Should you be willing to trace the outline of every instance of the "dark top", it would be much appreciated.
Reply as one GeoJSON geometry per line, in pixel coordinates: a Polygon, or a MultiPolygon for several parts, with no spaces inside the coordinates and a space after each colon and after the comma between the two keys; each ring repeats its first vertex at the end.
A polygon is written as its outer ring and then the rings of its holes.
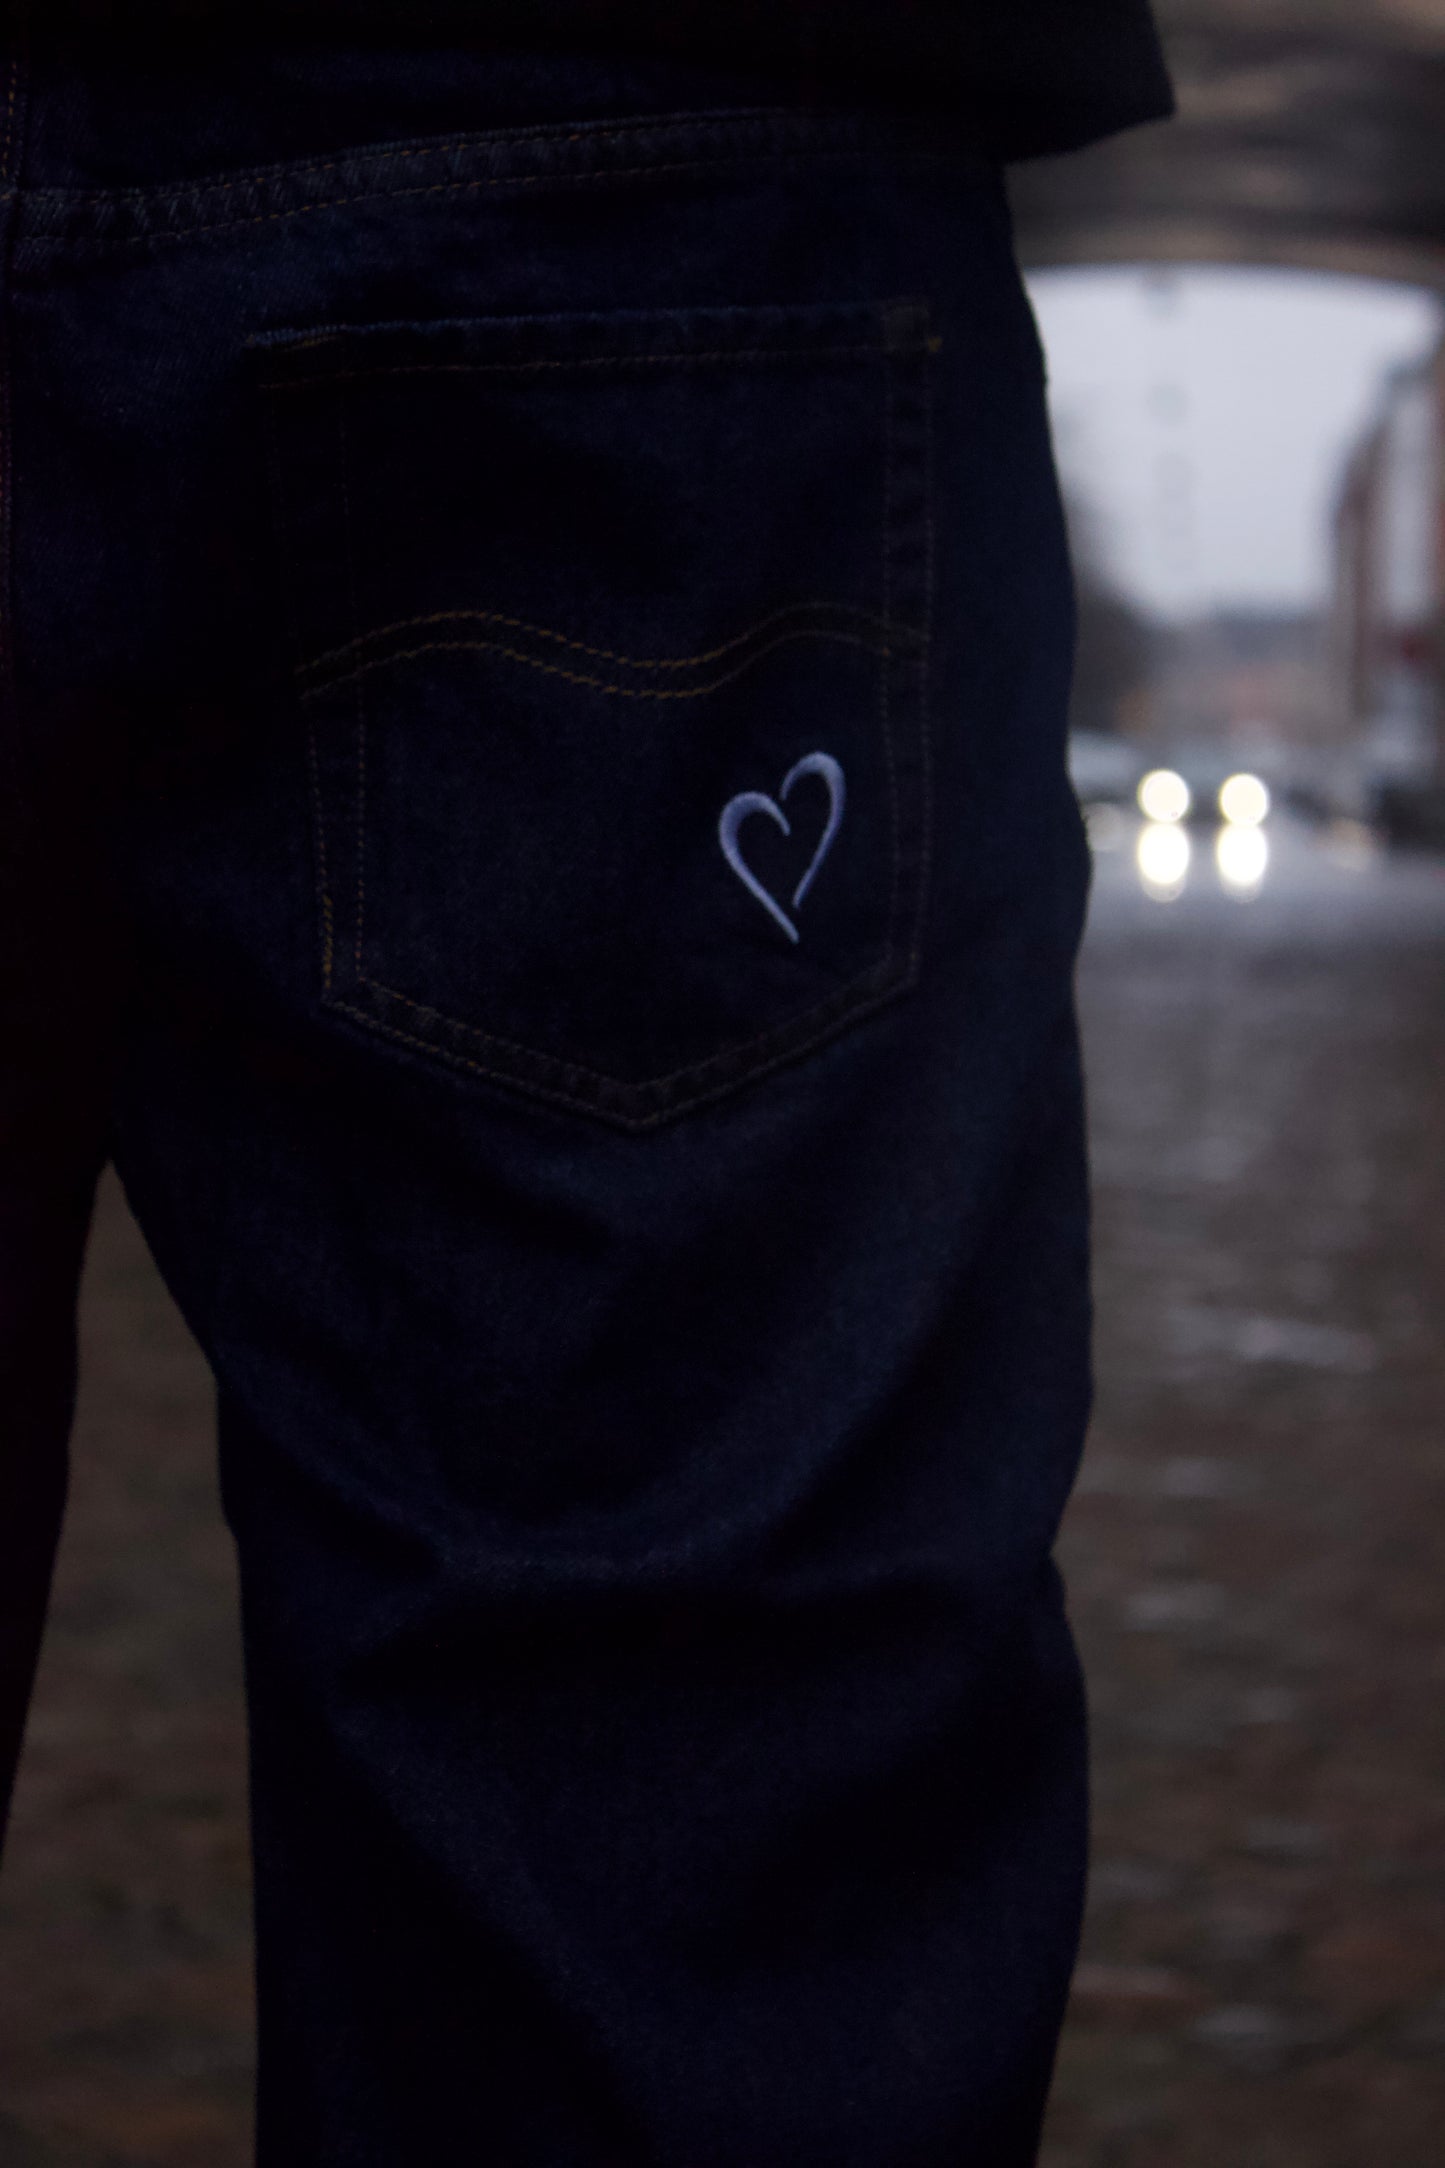
{"type": "MultiPolygon", "coordinates": [[[[1011,159],[1068,150],[1173,110],[1169,81],[1147,0],[42,0],[28,11],[33,36],[112,29],[129,39],[146,32],[202,35],[218,27],[402,39],[406,42],[462,37],[526,47],[596,46],[714,59],[728,66],[779,71],[808,96],[856,95],[953,111],[998,155],[1011,159]]],[[[0,19],[20,13],[18,0],[0,0],[0,19]]]]}

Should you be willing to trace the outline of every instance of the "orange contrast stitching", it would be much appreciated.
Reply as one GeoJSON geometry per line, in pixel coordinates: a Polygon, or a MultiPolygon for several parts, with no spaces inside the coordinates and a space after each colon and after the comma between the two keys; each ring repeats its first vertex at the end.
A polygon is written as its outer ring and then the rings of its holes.
{"type": "Polygon", "coordinates": [[[480,622],[531,635],[568,650],[639,671],[675,671],[712,662],[750,642],[778,623],[812,614],[826,614],[871,627],[886,638],[895,637],[902,643],[917,642],[922,635],[854,606],[815,600],[790,605],[765,617],[750,628],[711,649],[689,656],[670,658],[640,658],[596,647],[543,627],[499,613],[467,609],[437,612],[380,627],[337,648],[323,653],[298,666],[298,675],[312,675],[368,646],[401,633],[443,623],[480,622]]]}
{"type": "MultiPolygon", "coordinates": [[[[417,1002],[382,983],[363,978],[361,985],[504,1055],[516,1055],[577,1083],[599,1085],[612,1092],[636,1095],[661,1092],[690,1077],[731,1068],[765,1045],[784,1037],[789,1043],[780,1060],[815,1043],[834,1023],[855,1014],[866,989],[874,989],[874,1004],[903,983],[891,947],[881,962],[836,989],[822,1001],[785,1023],[662,1077],[633,1084],[482,1031],[417,1002]],[[792,1033],[799,1028],[809,1033],[803,1041],[793,1042],[792,1033]]],[[[330,1005],[389,1035],[428,1054],[438,1054],[484,1076],[516,1086],[520,1082],[514,1071],[493,1069],[411,1033],[344,1002],[335,1001],[330,1005]]],[[[524,1082],[522,1087],[545,1091],[547,1087],[524,1082]]]]}
{"type": "Polygon", "coordinates": [[[783,634],[753,651],[739,665],[699,686],[683,688],[626,687],[589,674],[572,671],[496,641],[478,640],[437,641],[394,652],[359,665],[357,670],[327,678],[322,685],[301,688],[301,698],[315,698],[351,681],[354,676],[432,652],[491,651],[543,673],[617,697],[662,702],[702,698],[742,675],[763,657],[792,641],[813,638],[862,649],[889,658],[893,650],[858,635],[805,627],[783,634]]]}
{"type": "MultiPolygon", "coordinates": [[[[333,1002],[329,1005],[375,1033],[416,1049],[430,1058],[494,1081],[514,1091],[572,1111],[583,1111],[636,1133],[659,1128],[668,1121],[726,1096],[742,1083],[750,1083],[800,1058],[828,1038],[835,1028],[832,1021],[802,1040],[789,1043],[768,1059],[754,1066],[743,1079],[727,1078],[643,1116],[630,1116],[597,1104],[507,1070],[495,1070],[443,1046],[422,1040],[347,1003],[333,1002]]],[[[907,982],[901,978],[882,984],[871,998],[859,1002],[836,1020],[838,1025],[866,1016],[892,998],[907,982]]],[[[615,1080],[605,1080],[617,1091],[615,1080]]],[[[642,1087],[620,1087],[636,1092],[642,1087]]]]}

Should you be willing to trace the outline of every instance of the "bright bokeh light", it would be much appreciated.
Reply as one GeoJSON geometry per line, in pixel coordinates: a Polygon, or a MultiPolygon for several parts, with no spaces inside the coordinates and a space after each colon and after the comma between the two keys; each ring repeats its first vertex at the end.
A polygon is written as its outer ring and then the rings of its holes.
{"type": "Polygon", "coordinates": [[[1146,774],[1138,786],[1138,803],[1147,820],[1153,823],[1176,823],[1183,820],[1190,810],[1192,795],[1185,779],[1174,771],[1159,768],[1146,774]]]}
{"type": "Polygon", "coordinates": [[[1141,882],[1147,894],[1159,901],[1173,901],[1182,893],[1187,879],[1192,853],[1189,835],[1176,821],[1151,823],[1141,829],[1136,848],[1136,861],[1141,882]]]}
{"type": "Polygon", "coordinates": [[[1270,851],[1267,835],[1259,825],[1232,825],[1221,828],[1216,839],[1216,862],[1221,881],[1227,890],[1238,896],[1249,897],[1259,891],[1268,870],[1270,851]]]}
{"type": "Polygon", "coordinates": [[[1221,828],[1212,850],[1225,888],[1233,895],[1258,895],[1270,866],[1270,839],[1261,828],[1221,828]]]}
{"type": "Polygon", "coordinates": [[[1240,772],[1230,777],[1221,787],[1218,798],[1219,810],[1226,822],[1244,828],[1258,827],[1267,819],[1272,803],[1267,786],[1255,775],[1240,772]]]}

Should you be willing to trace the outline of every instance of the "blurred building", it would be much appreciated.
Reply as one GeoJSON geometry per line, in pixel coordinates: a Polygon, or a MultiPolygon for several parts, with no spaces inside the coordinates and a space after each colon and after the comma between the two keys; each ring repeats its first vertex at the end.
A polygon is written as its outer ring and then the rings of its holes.
{"type": "Polygon", "coordinates": [[[1334,734],[1323,714],[1326,704],[1319,618],[1315,611],[1231,608],[1217,610],[1175,625],[1157,643],[1158,702],[1168,738],[1205,738],[1246,750],[1275,745],[1306,753],[1332,741],[1334,734]]]}
{"type": "Polygon", "coordinates": [[[1445,287],[1445,0],[1155,0],[1180,99],[1176,121],[1134,131],[1076,157],[1038,161],[1015,170],[1014,198],[1024,256],[1029,265],[1139,261],[1250,262],[1369,273],[1445,287]]]}
{"type": "Polygon", "coordinates": [[[1358,785],[1367,807],[1398,832],[1445,837],[1445,349],[1444,343],[1424,363],[1397,371],[1386,385],[1377,413],[1348,460],[1334,515],[1334,575],[1330,638],[1333,719],[1339,744],[1357,748],[1358,785]]]}
{"type": "MultiPolygon", "coordinates": [[[[1445,292],[1445,0],[1155,0],[1179,95],[1179,116],[1064,159],[1039,160],[1014,170],[1011,193],[1026,266],[1104,263],[1249,263],[1379,275],[1445,292]]],[[[1122,694],[1112,662],[1089,724],[1111,705],[1115,723],[1169,745],[1194,736],[1279,743],[1308,789],[1318,772],[1326,801],[1352,800],[1402,833],[1423,830],[1445,842],[1445,359],[1394,379],[1375,423],[1354,454],[1337,509],[1337,579],[1326,639],[1312,660],[1307,626],[1199,623],[1155,648],[1151,689],[1122,694]]]]}
{"type": "Polygon", "coordinates": [[[1157,672],[1157,630],[1147,614],[1128,594],[1114,573],[1093,506],[1066,482],[1066,503],[1075,585],[1077,636],[1070,718],[1073,733],[1150,738],[1154,729],[1154,691],[1157,672]]]}

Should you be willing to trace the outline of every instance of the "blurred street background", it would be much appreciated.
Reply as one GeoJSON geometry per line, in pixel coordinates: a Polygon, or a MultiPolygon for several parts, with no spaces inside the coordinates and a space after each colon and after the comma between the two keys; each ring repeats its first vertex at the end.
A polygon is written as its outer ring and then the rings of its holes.
{"type": "Polygon", "coordinates": [[[1353,829],[1277,827],[1262,888],[1243,895],[1207,831],[1161,890],[1143,824],[1130,824],[1096,860],[1097,887],[1082,989],[1092,1075],[1099,1323],[1097,1416],[1063,1551],[1093,1696],[1096,1798],[1091,1914],[1055,2096],[1047,2168],[1431,2168],[1445,2123],[1445,1507],[1445,1108],[1445,861],[1384,853],[1353,829]]]}
{"type": "MultiPolygon", "coordinates": [[[[1044,2152],[1044,2168],[1439,2168],[1445,2123],[1445,308],[1445,0],[1165,0],[1182,120],[1016,179],[1020,237],[1049,360],[1054,423],[1078,566],[1082,638],[1070,757],[1094,852],[1095,892],[1080,986],[1090,1069],[1097,1234],[1099,1407],[1063,1550],[1094,1708],[1096,1823],[1090,1918],[1044,2152]]],[[[0,1905],[0,2168],[248,2168],[252,2047],[243,1738],[234,1574],[214,1489],[209,1382],[111,1182],[105,1185],[87,1274],[74,1497],[0,1905]]]]}

